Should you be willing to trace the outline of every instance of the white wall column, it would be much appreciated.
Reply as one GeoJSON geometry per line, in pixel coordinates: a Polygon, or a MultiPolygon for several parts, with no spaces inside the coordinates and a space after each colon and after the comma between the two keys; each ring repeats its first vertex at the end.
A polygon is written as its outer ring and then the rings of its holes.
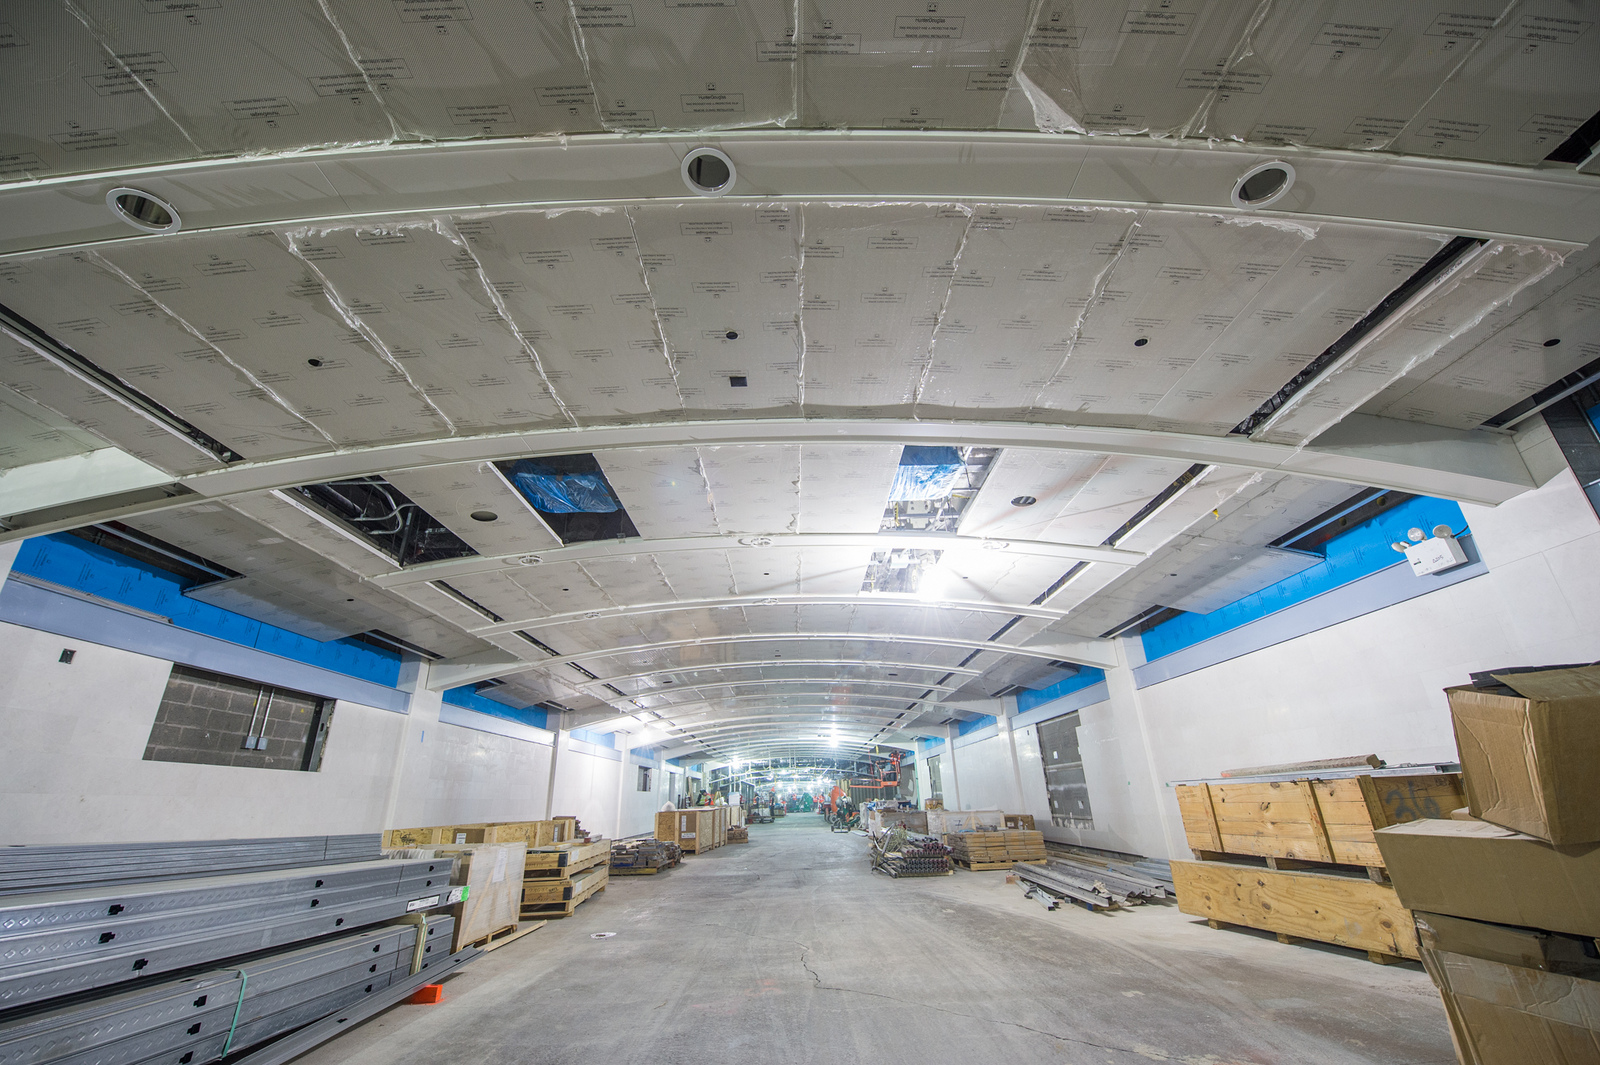
{"type": "Polygon", "coordinates": [[[962,810],[955,751],[958,726],[950,725],[945,728],[946,739],[944,763],[941,774],[945,781],[950,796],[954,801],[953,805],[947,801],[945,805],[945,809],[962,810]]]}
{"type": "Polygon", "coordinates": [[[620,757],[620,762],[617,795],[615,828],[611,838],[620,840],[626,833],[627,811],[630,795],[636,788],[637,771],[632,764],[631,752],[633,747],[634,739],[632,732],[618,731],[613,733],[614,742],[620,757]]]}
{"type": "Polygon", "coordinates": [[[1013,728],[1014,719],[1017,713],[1017,701],[1013,694],[1002,698],[996,714],[997,733],[1004,745],[1003,752],[1008,761],[1010,770],[1011,796],[1010,810],[1020,814],[1026,812],[1027,807],[1023,790],[1020,765],[1013,728]]]}
{"type": "Polygon", "coordinates": [[[549,777],[543,819],[551,819],[554,814],[560,772],[566,759],[562,757],[570,750],[570,731],[562,726],[565,715],[558,715],[550,755],[549,777]]]}
{"type": "Polygon", "coordinates": [[[1164,846],[1164,853],[1170,857],[1182,855],[1186,850],[1186,842],[1174,834],[1173,826],[1165,814],[1166,795],[1158,768],[1142,697],[1135,683],[1133,667],[1142,663],[1142,647],[1129,638],[1119,637],[1113,641],[1119,665],[1107,672],[1107,685],[1112,705],[1134,722],[1142,757],[1128,759],[1125,765],[1131,777],[1143,777],[1144,789],[1139,788],[1141,782],[1135,779],[1129,781],[1135,823],[1160,826],[1159,840],[1148,827],[1141,850],[1156,855],[1158,846],[1164,846]],[[1147,804],[1140,803],[1137,790],[1145,790],[1147,804]]]}

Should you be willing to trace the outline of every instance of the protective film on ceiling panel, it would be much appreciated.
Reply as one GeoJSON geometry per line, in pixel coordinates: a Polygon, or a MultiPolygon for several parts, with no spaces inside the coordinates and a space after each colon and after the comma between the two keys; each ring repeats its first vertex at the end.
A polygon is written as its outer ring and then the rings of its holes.
{"type": "Polygon", "coordinates": [[[1201,310],[1190,325],[1205,341],[1205,348],[1144,422],[1146,428],[1219,434],[1230,431],[1431,258],[1445,242],[1442,236],[1325,225],[1318,228],[1314,239],[1284,242],[1259,249],[1263,254],[1238,258],[1233,273],[1265,275],[1268,279],[1236,313],[1201,310]]]}
{"type": "Polygon", "coordinates": [[[648,540],[695,536],[714,536],[718,534],[709,491],[700,469],[696,449],[688,447],[664,447],[603,452],[596,457],[641,536],[648,540]]]}
{"type": "Polygon", "coordinates": [[[722,550],[696,550],[692,551],[659,551],[651,555],[656,566],[677,597],[685,599],[733,596],[744,594],[739,589],[728,560],[730,552],[722,550]]]}
{"type": "Polygon", "coordinates": [[[958,263],[948,272],[948,298],[933,334],[933,362],[918,398],[918,411],[1027,411],[1053,372],[1069,355],[1083,313],[1109,261],[1103,250],[1118,246],[1139,215],[1133,211],[984,205],[975,208],[958,263]]]}
{"type": "Polygon", "coordinates": [[[1507,7],[1503,0],[1443,0],[1397,4],[1376,0],[1324,0],[1318,3],[1275,7],[1248,36],[1248,49],[1240,49],[1222,77],[1231,84],[1210,102],[1194,134],[1267,145],[1286,144],[1362,149],[1387,148],[1476,47],[1479,39],[1507,7]]]}
{"type": "Polygon", "coordinates": [[[1387,320],[1381,334],[1311,386],[1300,391],[1255,436],[1277,443],[1300,443],[1311,439],[1342,418],[1340,412],[1356,409],[1395,380],[1423,366],[1455,338],[1468,331],[1495,308],[1509,301],[1523,288],[1540,280],[1559,265],[1559,258],[1548,249],[1491,242],[1462,263],[1406,313],[1387,320]]]}
{"type": "Polygon", "coordinates": [[[631,3],[571,3],[574,30],[590,82],[594,85],[604,128],[613,130],[716,129],[785,123],[794,117],[794,3],[790,0],[635,0],[631,3]]]}
{"type": "Polygon", "coordinates": [[[1098,544],[1108,537],[1188,468],[1189,463],[1182,460],[1163,460],[1127,457],[1111,457],[1075,495],[1070,503],[1049,525],[1043,538],[1067,543],[1098,544]]]}
{"type": "Polygon", "coordinates": [[[771,445],[703,447],[699,449],[700,459],[711,492],[718,528],[722,534],[766,534],[795,532],[799,507],[800,445],[771,445]]]}
{"type": "Polygon", "coordinates": [[[671,207],[630,207],[644,283],[652,300],[660,334],[666,343],[685,408],[698,417],[738,414],[755,409],[793,417],[801,396],[798,379],[801,293],[798,246],[803,224],[800,206],[738,206],[721,201],[703,201],[671,207]]]}
{"type": "Polygon", "coordinates": [[[514,586],[533,599],[537,607],[528,609],[528,614],[540,616],[598,609],[615,605],[603,591],[597,587],[587,571],[578,562],[555,562],[532,566],[509,568],[497,575],[498,579],[514,586]]]}
{"type": "Polygon", "coordinates": [[[890,484],[894,478],[902,448],[898,445],[805,444],[801,448],[800,501],[797,529],[799,533],[875,533],[879,531],[890,484]]]}
{"type": "Polygon", "coordinates": [[[559,547],[560,542],[519,497],[487,464],[461,464],[385,474],[388,481],[482,555],[497,555],[559,547]]]}
{"type": "Polygon", "coordinates": [[[1600,68],[1600,19],[1592,7],[1558,0],[1537,0],[1513,6],[1496,24],[1461,20],[1459,34],[1475,46],[1391,146],[1406,153],[1535,165],[1545,158],[1600,108],[1600,81],[1593,73],[1600,68]]]}
{"type": "Polygon", "coordinates": [[[809,595],[855,595],[859,593],[865,572],[872,553],[870,547],[838,547],[834,548],[812,548],[799,553],[797,587],[799,593],[809,595]]]}
{"type": "Polygon", "coordinates": [[[454,432],[564,421],[513,326],[505,320],[465,242],[442,225],[421,223],[320,231],[296,230],[284,235],[293,251],[321,280],[340,311],[454,432]]]}
{"type": "MultiPolygon", "coordinates": [[[[1276,271],[1311,235],[1303,227],[1231,224],[1222,218],[1150,212],[1118,242],[1098,248],[1106,263],[1068,354],[1037,399],[1038,406],[1098,424],[1138,425],[1168,397],[1225,325],[1237,319],[1276,271]]],[[[1201,408],[1186,418],[1168,418],[1186,425],[1209,422],[1211,433],[1225,432],[1236,423],[1205,416],[1209,395],[1194,389],[1173,406],[1201,408]]]]}
{"type": "Polygon", "coordinates": [[[404,377],[395,371],[331,305],[318,278],[270,233],[231,238],[205,237],[111,246],[103,255],[159,302],[231,360],[277,394],[328,437],[342,445],[366,444],[446,434],[449,426],[404,377]]]}
{"type": "Polygon", "coordinates": [[[360,63],[361,77],[339,85],[326,78],[318,91],[350,94],[349,104],[389,112],[397,128],[408,136],[432,139],[509,136],[598,129],[592,91],[570,29],[567,4],[556,0],[523,0],[499,3],[461,0],[331,0],[325,6],[338,23],[360,63]]]}
{"type": "Polygon", "coordinates": [[[808,552],[796,548],[772,546],[742,548],[725,552],[726,564],[732,580],[732,590],[726,594],[742,596],[793,595],[808,592],[803,583],[803,560],[808,552]]]}
{"type": "Polygon", "coordinates": [[[931,343],[967,230],[969,211],[962,206],[812,206],[807,208],[801,270],[805,283],[802,305],[804,403],[808,414],[854,408],[858,414],[909,409],[928,374],[931,343]]]}
{"type": "Polygon", "coordinates": [[[806,126],[905,129],[993,129],[1002,111],[1019,55],[1030,3],[1026,0],[946,0],[932,7],[924,2],[863,4],[844,0],[802,0],[803,26],[799,44],[802,86],[801,115],[806,126]]]}
{"type": "Polygon", "coordinates": [[[1005,448],[991,466],[982,489],[963,514],[959,530],[963,536],[1041,540],[1051,539],[1050,524],[1070,505],[1077,494],[1110,459],[1105,455],[1005,448]],[[1013,500],[1035,500],[1020,506],[1013,500]]]}
{"type": "Polygon", "coordinates": [[[1451,342],[1424,369],[1431,370],[1396,381],[1364,405],[1361,412],[1464,429],[1471,428],[1600,357],[1600,266],[1592,266],[1600,250],[1592,246],[1568,259],[1566,268],[1525,289],[1514,301],[1488,316],[1479,327],[1451,342]]]}
{"type": "Polygon", "coordinates": [[[1262,92],[1263,78],[1257,73],[1230,74],[1229,67],[1244,36],[1259,16],[1259,5],[1217,0],[1198,0],[1178,8],[1167,5],[1086,4],[1067,0],[1043,0],[1029,30],[1020,80],[1034,106],[1037,129],[1111,134],[1185,135],[1210,102],[1221,94],[1262,92]]]}
{"type": "Polygon", "coordinates": [[[23,261],[26,272],[10,272],[5,303],[74,350],[250,460],[327,450],[330,441],[268,383],[230,359],[221,345],[233,337],[226,329],[206,333],[164,310],[167,294],[206,286],[212,275],[243,267],[191,239],[169,247],[186,261],[161,277],[137,279],[91,251],[23,261]]]}
{"type": "Polygon", "coordinates": [[[300,507],[287,502],[274,493],[260,493],[228,500],[225,505],[289,540],[313,551],[324,560],[335,563],[360,576],[371,577],[394,572],[397,567],[393,560],[379,551],[370,550],[355,541],[359,538],[333,531],[329,526],[300,507]]]}
{"type": "Polygon", "coordinates": [[[0,468],[11,468],[85,453],[104,447],[106,442],[16,392],[0,391],[0,468]]]}
{"type": "Polygon", "coordinates": [[[6,101],[4,127],[0,134],[0,180],[10,181],[195,158],[203,152],[150,97],[141,79],[173,68],[161,53],[119,59],[61,4],[35,3],[7,5],[0,28],[0,47],[7,58],[0,66],[0,97],[6,101]]]}
{"type": "MultiPolygon", "coordinates": [[[[7,332],[0,332],[0,384],[103,440],[170,474],[186,474],[219,467],[221,460],[98,389],[65,372],[39,352],[7,332]]],[[[15,262],[0,266],[0,278],[27,267],[15,262]]]]}
{"type": "Polygon", "coordinates": [[[658,329],[653,300],[641,273],[641,264],[628,215],[619,209],[560,212],[520,212],[461,218],[455,225],[482,266],[483,273],[569,419],[582,423],[625,420],[631,415],[682,409],[675,376],[658,329]]]}
{"type": "Polygon", "coordinates": [[[139,7],[112,0],[76,0],[74,4],[119,70],[90,82],[102,92],[111,87],[147,93],[204,153],[248,154],[389,141],[399,132],[370,92],[367,64],[358,65],[319,6],[290,0],[257,0],[248,4],[147,3],[139,7]]]}

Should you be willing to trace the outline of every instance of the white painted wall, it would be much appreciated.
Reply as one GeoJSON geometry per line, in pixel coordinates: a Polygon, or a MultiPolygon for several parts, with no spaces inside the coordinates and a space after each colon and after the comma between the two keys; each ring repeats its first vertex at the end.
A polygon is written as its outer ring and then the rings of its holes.
{"type": "MultiPolygon", "coordinates": [[[[1170,857],[1189,855],[1169,781],[1214,776],[1228,768],[1375,753],[1393,764],[1457,759],[1444,688],[1469,682],[1470,672],[1496,666],[1600,661],[1600,523],[1569,470],[1542,488],[1495,508],[1463,507],[1488,574],[1193,673],[1139,689],[1129,663],[1107,672],[1108,700],[1081,709],[1080,742],[1095,824],[1092,831],[1047,827],[1050,838],[1108,849],[1170,857]]],[[[1006,807],[1007,738],[991,729],[957,741],[963,808],[1006,807]]],[[[1050,821],[1035,730],[1024,726],[1014,733],[1026,808],[1043,828],[1050,821]]]]}

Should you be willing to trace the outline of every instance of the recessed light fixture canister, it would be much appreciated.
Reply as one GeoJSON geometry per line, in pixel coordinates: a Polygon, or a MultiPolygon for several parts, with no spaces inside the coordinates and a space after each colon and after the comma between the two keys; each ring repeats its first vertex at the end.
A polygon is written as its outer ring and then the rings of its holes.
{"type": "Polygon", "coordinates": [[[707,147],[699,147],[688,152],[683,160],[681,169],[683,180],[692,193],[706,197],[719,197],[727,193],[733,186],[737,178],[736,168],[730,157],[718,149],[707,147]]]}
{"type": "Polygon", "coordinates": [[[106,205],[118,219],[129,225],[146,233],[159,234],[176,233],[181,227],[181,219],[176,211],[169,203],[146,191],[127,187],[115,187],[106,194],[106,205]]]}
{"type": "Polygon", "coordinates": [[[1026,507],[1034,505],[1037,501],[1037,498],[1027,495],[1019,495],[1011,500],[1012,505],[1018,507],[1026,507]]]}
{"type": "Polygon", "coordinates": [[[1250,210],[1264,208],[1274,204],[1289,192],[1295,181],[1295,170],[1289,163],[1275,160],[1257,165],[1246,171],[1235,184],[1231,193],[1231,201],[1235,207],[1250,210]]]}

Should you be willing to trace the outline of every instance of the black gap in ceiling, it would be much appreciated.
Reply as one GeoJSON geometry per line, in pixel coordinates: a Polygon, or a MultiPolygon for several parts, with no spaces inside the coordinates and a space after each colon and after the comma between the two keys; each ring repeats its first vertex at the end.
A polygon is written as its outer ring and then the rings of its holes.
{"type": "Polygon", "coordinates": [[[1369,488],[1357,493],[1273,541],[1269,546],[1291,550],[1316,551],[1334,537],[1416,497],[1412,494],[1393,490],[1369,488]]]}
{"type": "Polygon", "coordinates": [[[1141,634],[1160,622],[1179,615],[1184,611],[1157,605],[1143,610],[1119,624],[1100,634],[1100,638],[1107,639],[1126,634],[1135,629],[1141,634]]]}
{"type": "Polygon", "coordinates": [[[77,378],[85,380],[102,391],[118,397],[168,429],[190,440],[201,449],[224,463],[243,461],[244,457],[99,365],[56,339],[42,329],[4,305],[0,305],[0,323],[24,340],[43,356],[77,378]]]}
{"type": "MultiPolygon", "coordinates": [[[[1532,413],[1552,404],[1570,394],[1576,393],[1600,378],[1600,357],[1587,363],[1537,392],[1488,419],[1482,424],[1487,427],[1499,428],[1520,421],[1532,413]]],[[[1553,346],[1547,339],[1546,346],[1553,346]]]]}
{"type": "Polygon", "coordinates": [[[444,580],[435,580],[430,582],[431,586],[444,593],[492,622],[498,623],[504,620],[501,616],[465,594],[444,580]]]}
{"type": "Polygon", "coordinates": [[[1485,243],[1483,238],[1458,237],[1454,238],[1404,282],[1387,296],[1371,311],[1298,372],[1276,393],[1230,432],[1240,435],[1249,435],[1254,432],[1299,392],[1313,383],[1327,367],[1335,362],[1400,308],[1405,302],[1471,250],[1485,243]]]}
{"type": "Polygon", "coordinates": [[[96,525],[69,530],[69,534],[111,551],[174,575],[184,582],[186,588],[243,576],[227,567],[118,522],[105,522],[96,525]]]}
{"type": "Polygon", "coordinates": [[[474,556],[478,553],[442,524],[381,477],[368,476],[291,488],[294,492],[403,566],[474,556]]]}
{"type": "Polygon", "coordinates": [[[638,532],[597,461],[591,453],[498,462],[495,466],[505,478],[541,516],[552,531],[566,544],[638,537],[638,532]]]}
{"type": "Polygon", "coordinates": [[[1546,161],[1566,163],[1577,165],[1586,161],[1600,143],[1600,111],[1581,125],[1560,145],[1546,157],[1546,161]]]}
{"type": "Polygon", "coordinates": [[[530,634],[523,630],[514,630],[511,634],[527,642],[545,652],[552,657],[561,657],[560,653],[530,634]]]}
{"type": "Polygon", "coordinates": [[[353,635],[350,639],[388,650],[395,650],[412,653],[431,661],[442,659],[444,655],[380,630],[374,629],[353,635]]]}

